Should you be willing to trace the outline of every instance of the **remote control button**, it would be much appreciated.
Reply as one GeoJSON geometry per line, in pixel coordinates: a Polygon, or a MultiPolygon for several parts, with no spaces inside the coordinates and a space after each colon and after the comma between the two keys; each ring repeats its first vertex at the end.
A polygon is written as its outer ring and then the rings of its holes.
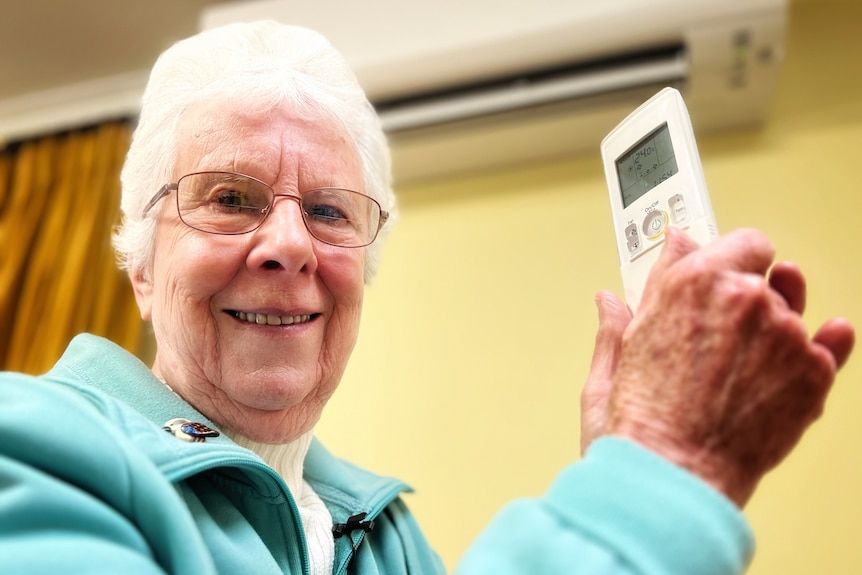
{"type": "Polygon", "coordinates": [[[668,199],[668,203],[670,210],[672,221],[677,224],[681,223],[687,219],[687,211],[684,199],[681,194],[676,194],[668,199]]]}
{"type": "Polygon", "coordinates": [[[630,254],[633,255],[639,251],[641,247],[641,243],[636,224],[631,224],[625,228],[625,235],[628,249],[630,254]]]}
{"type": "Polygon", "coordinates": [[[656,210],[649,213],[644,220],[642,228],[645,236],[649,239],[654,239],[661,236],[667,224],[668,218],[667,213],[662,210],[656,210]]]}

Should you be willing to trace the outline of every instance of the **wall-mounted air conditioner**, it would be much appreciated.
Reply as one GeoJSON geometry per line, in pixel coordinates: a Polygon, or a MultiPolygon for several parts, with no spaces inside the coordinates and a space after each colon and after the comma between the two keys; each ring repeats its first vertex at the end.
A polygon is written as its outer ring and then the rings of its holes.
{"type": "Polygon", "coordinates": [[[345,54],[381,116],[392,143],[396,181],[404,182],[598,150],[600,139],[628,112],[663,86],[674,85],[683,91],[697,132],[754,125],[765,119],[781,59],[787,0],[480,0],[340,2],[336,0],[253,0],[212,6],[202,14],[202,28],[234,21],[270,18],[320,29],[345,54]]]}

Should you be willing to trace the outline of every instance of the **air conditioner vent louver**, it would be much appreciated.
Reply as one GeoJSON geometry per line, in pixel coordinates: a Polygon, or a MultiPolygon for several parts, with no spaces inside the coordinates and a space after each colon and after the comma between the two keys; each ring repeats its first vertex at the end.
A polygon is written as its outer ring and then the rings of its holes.
{"type": "Polygon", "coordinates": [[[683,81],[687,74],[687,64],[682,44],[676,44],[616,57],[540,70],[531,70],[488,81],[396,99],[376,102],[375,106],[388,134],[428,126],[538,106],[643,86],[670,85],[683,81]]]}

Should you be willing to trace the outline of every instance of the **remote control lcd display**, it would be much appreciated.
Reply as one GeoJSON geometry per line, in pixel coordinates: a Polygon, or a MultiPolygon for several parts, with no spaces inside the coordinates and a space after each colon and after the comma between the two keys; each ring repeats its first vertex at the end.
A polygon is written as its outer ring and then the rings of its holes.
{"type": "Polygon", "coordinates": [[[624,209],[629,206],[648,191],[679,172],[667,123],[664,123],[616,160],[616,166],[619,179],[624,209]]]}

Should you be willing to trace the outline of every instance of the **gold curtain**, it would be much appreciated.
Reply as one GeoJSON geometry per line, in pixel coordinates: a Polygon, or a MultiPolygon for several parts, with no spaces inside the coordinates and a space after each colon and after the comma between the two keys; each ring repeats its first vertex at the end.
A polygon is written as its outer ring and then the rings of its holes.
{"type": "Polygon", "coordinates": [[[127,122],[116,121],[89,128],[21,143],[0,152],[0,357],[0,369],[37,374],[48,370],[59,357],[73,336],[84,331],[107,337],[135,354],[140,344],[141,322],[128,279],[116,266],[109,235],[119,219],[119,172],[129,144],[131,129],[127,122]]]}

